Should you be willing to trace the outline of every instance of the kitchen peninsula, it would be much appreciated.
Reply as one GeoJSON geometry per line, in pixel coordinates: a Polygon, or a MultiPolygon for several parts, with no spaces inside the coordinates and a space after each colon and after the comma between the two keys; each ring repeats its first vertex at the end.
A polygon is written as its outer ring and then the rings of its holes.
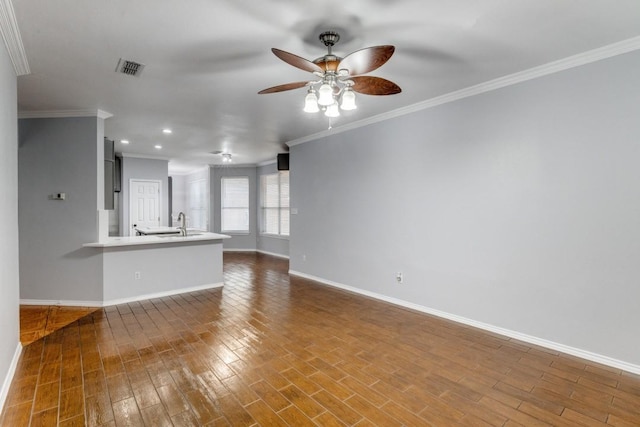
{"type": "Polygon", "coordinates": [[[204,232],[185,236],[175,235],[159,235],[116,237],[106,237],[97,242],[84,244],[83,247],[94,248],[102,254],[102,271],[103,305],[105,306],[223,286],[222,258],[223,248],[223,240],[231,236],[214,233],[204,232]]]}

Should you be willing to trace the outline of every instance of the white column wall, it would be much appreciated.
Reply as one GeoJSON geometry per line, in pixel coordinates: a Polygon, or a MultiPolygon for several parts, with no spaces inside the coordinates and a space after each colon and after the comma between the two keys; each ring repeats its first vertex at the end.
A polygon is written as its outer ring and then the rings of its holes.
{"type": "Polygon", "coordinates": [[[21,348],[19,340],[19,256],[18,247],[19,243],[18,226],[18,146],[17,123],[17,79],[11,62],[4,45],[0,43],[0,190],[2,197],[0,204],[0,260],[0,341],[0,399],[0,410],[5,402],[18,353],[21,348]]]}

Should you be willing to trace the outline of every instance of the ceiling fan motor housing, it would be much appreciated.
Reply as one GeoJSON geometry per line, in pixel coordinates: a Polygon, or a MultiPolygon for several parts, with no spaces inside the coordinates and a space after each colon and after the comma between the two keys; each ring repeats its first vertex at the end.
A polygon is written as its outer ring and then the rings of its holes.
{"type": "Polygon", "coordinates": [[[312,62],[314,63],[323,69],[324,72],[331,72],[335,73],[342,58],[334,55],[326,55],[316,59],[312,62]]]}
{"type": "Polygon", "coordinates": [[[314,63],[322,68],[324,72],[337,72],[338,65],[343,58],[337,56],[332,53],[332,47],[341,39],[338,33],[334,31],[325,31],[319,35],[319,38],[328,49],[328,53],[322,57],[317,58],[312,62],[314,63]]]}
{"type": "Polygon", "coordinates": [[[335,45],[340,39],[340,37],[338,33],[334,31],[325,31],[319,35],[319,40],[322,41],[325,46],[330,47],[335,45]]]}

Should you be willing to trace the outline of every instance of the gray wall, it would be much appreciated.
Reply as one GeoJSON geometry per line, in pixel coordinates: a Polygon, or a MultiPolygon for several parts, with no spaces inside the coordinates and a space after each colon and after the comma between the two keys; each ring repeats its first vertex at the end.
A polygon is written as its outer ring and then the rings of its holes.
{"type": "Polygon", "coordinates": [[[172,175],[172,220],[176,224],[168,224],[171,226],[178,226],[177,219],[179,212],[187,212],[188,208],[187,202],[186,185],[186,175],[172,175]]]}
{"type": "Polygon", "coordinates": [[[232,238],[225,240],[223,246],[225,250],[231,249],[244,250],[256,250],[256,241],[258,233],[256,215],[257,217],[256,196],[256,166],[212,166],[209,173],[210,179],[210,192],[211,196],[210,203],[210,230],[220,234],[221,226],[221,215],[220,211],[221,191],[221,178],[224,176],[246,176],[249,178],[250,222],[249,226],[251,231],[247,234],[231,234],[232,238]]]}
{"type": "Polygon", "coordinates": [[[11,365],[15,352],[20,348],[19,339],[19,305],[18,204],[17,95],[16,75],[4,45],[0,45],[0,188],[2,195],[2,203],[0,203],[0,277],[0,340],[0,389],[0,409],[4,402],[11,378],[11,365]]]}
{"type": "Polygon", "coordinates": [[[133,300],[150,299],[177,293],[191,292],[202,289],[223,286],[222,240],[217,241],[190,241],[189,244],[168,243],[98,249],[103,255],[105,269],[104,274],[104,302],[109,305],[119,304],[133,300]],[[135,272],[140,272],[140,278],[135,278],[135,272]]]}
{"type": "Polygon", "coordinates": [[[291,270],[481,322],[640,366],[638,342],[640,284],[640,52],[636,51],[473,97],[291,147],[292,206],[300,211],[292,217],[291,270]],[[405,284],[396,284],[395,273],[402,270],[405,284]]]}
{"type": "Polygon", "coordinates": [[[24,119],[19,120],[19,230],[20,252],[20,295],[22,299],[57,301],[100,301],[102,292],[99,278],[103,275],[100,259],[91,248],[82,248],[82,244],[97,241],[98,173],[98,141],[102,141],[102,130],[103,120],[95,117],[84,118],[24,119]],[[49,195],[62,192],[66,193],[66,201],[50,200],[49,195]]]}
{"type": "Polygon", "coordinates": [[[130,157],[124,155],[122,163],[122,188],[120,193],[118,193],[120,198],[119,202],[121,207],[120,216],[121,219],[120,224],[120,235],[128,236],[130,231],[130,215],[129,211],[130,183],[130,179],[149,180],[157,180],[161,181],[160,219],[160,226],[169,226],[168,209],[168,160],[164,160],[130,157]]]}
{"type": "MultiPolygon", "coordinates": [[[[257,250],[268,253],[287,257],[289,254],[289,239],[286,237],[275,237],[258,234],[257,239],[257,250]]],[[[256,195],[256,204],[258,210],[260,206],[260,176],[263,175],[273,174],[278,172],[276,163],[273,163],[257,167],[257,177],[256,184],[257,188],[256,195]]]]}

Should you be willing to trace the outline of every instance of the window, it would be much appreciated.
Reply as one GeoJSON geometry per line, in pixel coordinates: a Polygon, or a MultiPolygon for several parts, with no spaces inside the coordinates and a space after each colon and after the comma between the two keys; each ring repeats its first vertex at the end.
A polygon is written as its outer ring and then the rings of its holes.
{"type": "Polygon", "coordinates": [[[285,236],[289,236],[289,171],[266,175],[261,175],[261,209],[262,213],[261,222],[261,232],[265,234],[285,236]]]}
{"type": "Polygon", "coordinates": [[[249,177],[223,177],[221,180],[221,232],[234,232],[249,233],[249,177]]]}

